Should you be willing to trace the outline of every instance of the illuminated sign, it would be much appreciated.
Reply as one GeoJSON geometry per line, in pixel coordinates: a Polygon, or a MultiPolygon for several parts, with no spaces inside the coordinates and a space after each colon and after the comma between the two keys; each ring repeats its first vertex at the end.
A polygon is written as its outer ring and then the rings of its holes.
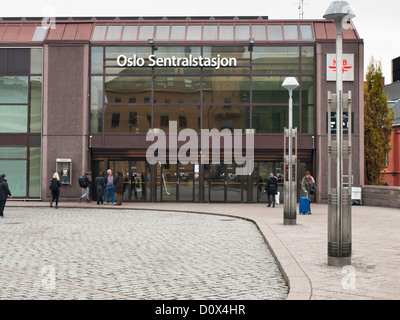
{"type": "MultiPolygon", "coordinates": [[[[343,81],[354,81],[354,54],[343,54],[343,67],[342,69],[343,81]]],[[[337,70],[336,59],[336,54],[327,54],[327,81],[336,81],[336,74],[337,70]]]]}

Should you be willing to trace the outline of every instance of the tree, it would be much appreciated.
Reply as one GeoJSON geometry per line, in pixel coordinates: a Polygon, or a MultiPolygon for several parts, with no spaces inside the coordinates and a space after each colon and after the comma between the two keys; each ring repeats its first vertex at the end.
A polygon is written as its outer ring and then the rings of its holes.
{"type": "Polygon", "coordinates": [[[364,85],[364,129],[365,169],[365,183],[368,185],[383,185],[384,174],[382,171],[385,165],[386,156],[391,149],[390,143],[392,130],[392,124],[395,118],[393,110],[388,106],[387,97],[383,89],[383,78],[381,62],[378,62],[371,58],[366,77],[366,81],[364,85]]]}

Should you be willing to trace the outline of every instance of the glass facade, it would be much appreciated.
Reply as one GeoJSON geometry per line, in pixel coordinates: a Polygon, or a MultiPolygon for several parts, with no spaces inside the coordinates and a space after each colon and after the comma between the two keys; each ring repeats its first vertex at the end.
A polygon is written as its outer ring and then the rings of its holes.
{"type": "MultiPolygon", "coordinates": [[[[41,145],[42,119],[42,90],[43,78],[42,73],[43,65],[42,48],[0,48],[0,133],[3,142],[0,146],[0,173],[6,173],[10,189],[14,197],[28,198],[39,198],[41,194],[41,145]],[[26,139],[18,139],[22,134],[26,139]]],[[[35,37],[41,37],[41,30],[36,29],[35,37]]]]}
{"type": "MultiPolygon", "coordinates": [[[[91,46],[91,133],[121,133],[146,134],[150,128],[159,128],[168,131],[168,121],[177,121],[179,128],[192,128],[198,132],[202,129],[254,129],[255,133],[266,134],[281,134],[288,121],[288,91],[281,86],[286,76],[297,77],[301,87],[294,91],[294,124],[302,134],[314,134],[314,46],[298,44],[289,46],[275,45],[250,47],[246,46],[160,46],[153,52],[151,46],[91,46]],[[190,57],[217,58],[236,58],[236,66],[222,67],[218,69],[211,67],[148,67],[149,56],[153,54],[156,58],[186,58],[190,57]],[[118,65],[117,59],[121,54],[129,58],[142,59],[142,66],[122,67],[118,65]]],[[[261,36],[265,33],[277,39],[289,38],[294,41],[299,41],[302,33],[306,39],[308,30],[305,26],[290,25],[286,26],[278,25],[264,26],[252,25],[252,32],[261,36]]],[[[213,40],[215,36],[211,29],[217,27],[219,37],[232,41],[231,35],[235,35],[235,39],[247,36],[250,31],[249,25],[224,25],[224,27],[204,24],[202,36],[213,40]]],[[[141,26],[140,30],[145,33],[155,33],[155,38],[166,39],[174,32],[176,39],[183,35],[184,27],[158,24],[153,31],[153,25],[141,26]]],[[[198,38],[199,25],[188,25],[187,32],[191,32],[190,37],[198,38]]]]}

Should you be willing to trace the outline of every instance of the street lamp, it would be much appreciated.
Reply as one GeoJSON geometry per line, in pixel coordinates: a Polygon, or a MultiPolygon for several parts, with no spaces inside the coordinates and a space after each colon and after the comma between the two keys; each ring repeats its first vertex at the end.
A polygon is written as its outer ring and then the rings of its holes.
{"type": "Polygon", "coordinates": [[[293,129],[293,100],[292,96],[293,90],[297,88],[299,85],[295,77],[286,77],[281,87],[286,88],[289,92],[289,128],[284,128],[284,162],[285,166],[284,171],[284,225],[292,225],[296,224],[296,215],[297,193],[296,187],[297,183],[297,128],[293,129]],[[295,148],[295,153],[293,156],[293,137],[295,140],[294,146],[295,148]],[[288,155],[286,152],[286,141],[288,138],[288,155]],[[293,174],[293,164],[296,167],[293,174]]]}
{"type": "MultiPolygon", "coordinates": [[[[348,177],[349,181],[347,191],[343,186],[343,156],[349,159],[351,158],[351,140],[346,142],[345,146],[343,142],[343,76],[343,42],[342,38],[343,24],[356,16],[347,1],[335,1],[331,3],[324,16],[325,19],[332,22],[336,25],[337,32],[336,47],[336,143],[329,147],[329,157],[336,155],[336,182],[335,189],[331,188],[330,181],[331,173],[329,169],[328,188],[329,192],[328,201],[328,265],[335,266],[342,266],[351,264],[351,176],[348,177]]],[[[351,160],[350,160],[348,169],[351,173],[351,160]]],[[[351,136],[349,128],[349,140],[351,136]]]]}

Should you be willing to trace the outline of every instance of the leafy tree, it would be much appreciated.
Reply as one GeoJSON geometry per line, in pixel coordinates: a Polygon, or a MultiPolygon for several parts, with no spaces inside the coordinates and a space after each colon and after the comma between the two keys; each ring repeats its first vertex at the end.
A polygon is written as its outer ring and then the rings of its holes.
{"type": "Polygon", "coordinates": [[[386,155],[392,149],[390,144],[392,129],[392,124],[395,118],[393,110],[388,106],[387,97],[383,89],[383,78],[381,62],[378,62],[371,58],[366,77],[366,81],[364,85],[364,130],[365,164],[364,168],[365,172],[365,184],[370,185],[383,185],[384,174],[382,171],[385,165],[386,155]]]}

